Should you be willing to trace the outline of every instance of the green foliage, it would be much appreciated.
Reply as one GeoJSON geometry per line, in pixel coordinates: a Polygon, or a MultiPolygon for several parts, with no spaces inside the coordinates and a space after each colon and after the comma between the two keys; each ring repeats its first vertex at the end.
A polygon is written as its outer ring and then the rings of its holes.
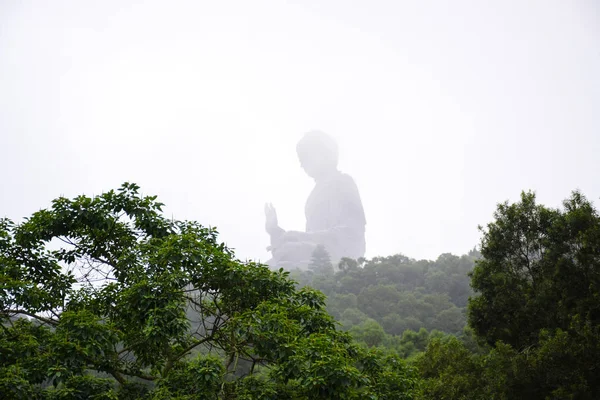
{"type": "Polygon", "coordinates": [[[482,368],[480,360],[467,349],[461,341],[453,337],[435,338],[430,342],[425,353],[419,355],[416,364],[424,380],[421,389],[421,398],[426,399],[446,400],[463,399],[486,399],[481,379],[482,368]]]}
{"type": "Polygon", "coordinates": [[[360,357],[360,362],[363,371],[370,379],[373,383],[368,390],[366,390],[361,398],[386,400],[407,400],[412,398],[418,383],[418,378],[414,369],[406,364],[405,361],[394,355],[384,355],[380,352],[376,350],[371,350],[367,351],[363,351],[360,357]]]}
{"type": "Polygon", "coordinates": [[[9,400],[25,400],[41,398],[41,392],[40,388],[29,380],[29,375],[27,370],[17,364],[13,364],[0,369],[0,394],[2,394],[3,398],[9,400]]]}
{"type": "Polygon", "coordinates": [[[569,330],[575,316],[596,326],[600,321],[600,278],[597,273],[599,266],[598,255],[600,251],[600,219],[591,204],[580,193],[575,192],[572,197],[564,202],[565,210],[553,210],[536,204],[533,193],[523,193],[519,204],[500,204],[495,215],[496,221],[488,225],[482,240],[482,259],[473,272],[472,285],[479,295],[472,300],[469,309],[469,320],[475,331],[492,345],[499,339],[519,349],[537,343],[540,330],[547,328],[558,328],[569,330]]]}
{"type": "Polygon", "coordinates": [[[118,400],[117,394],[113,389],[113,383],[111,379],[104,379],[86,375],[75,375],[66,380],[60,388],[47,391],[46,395],[49,400],[86,400],[90,399],[97,400],[118,400]]]}
{"type": "Polygon", "coordinates": [[[471,292],[468,273],[472,270],[475,260],[481,255],[475,250],[461,257],[443,253],[436,261],[416,260],[400,255],[357,260],[343,259],[338,266],[338,271],[333,275],[315,270],[293,272],[300,286],[308,285],[323,291],[327,296],[327,309],[356,340],[368,346],[383,346],[406,357],[414,354],[418,350],[423,351],[425,345],[421,343],[412,348],[399,340],[405,331],[418,332],[422,327],[427,331],[440,331],[460,336],[466,324],[466,303],[471,292]]]}
{"type": "Polygon", "coordinates": [[[399,355],[406,358],[424,351],[427,345],[431,339],[436,337],[442,333],[438,331],[434,331],[430,333],[424,328],[420,328],[418,332],[411,330],[405,330],[396,342],[395,347],[399,355]]]}
{"type": "Polygon", "coordinates": [[[405,399],[597,399],[600,395],[596,371],[600,370],[600,218],[591,204],[577,191],[557,210],[538,205],[532,193],[523,193],[520,202],[499,204],[494,221],[483,230],[481,249],[460,257],[444,254],[434,261],[415,260],[399,255],[363,260],[343,259],[334,270],[324,249],[316,249],[310,271],[294,271],[295,283],[287,272],[237,260],[231,250],[217,241],[217,232],[195,222],[166,220],[155,197],[140,196],[136,185],[129,184],[94,198],[56,199],[50,209],[39,211],[20,224],[0,219],[0,397],[8,399],[405,399]]]}
{"type": "MultiPolygon", "coordinates": [[[[49,209],[37,212],[18,226],[7,219],[0,220],[0,386],[2,398],[97,399],[288,398],[292,399],[411,398],[416,385],[413,371],[401,363],[387,366],[383,360],[371,361],[382,366],[376,371],[365,367],[363,351],[352,342],[349,334],[337,330],[334,320],[325,310],[325,295],[309,288],[298,290],[283,270],[273,271],[259,264],[239,262],[228,248],[217,241],[217,232],[194,222],[165,219],[160,213],[162,205],[152,196],[141,196],[135,184],[124,184],[120,189],[92,198],[81,196],[74,199],[57,198],[49,209]]],[[[315,274],[329,274],[334,284],[332,271],[327,272],[326,257],[315,254],[315,274]]]]}
{"type": "Polygon", "coordinates": [[[600,274],[600,218],[591,204],[577,191],[563,203],[564,209],[550,209],[536,203],[534,193],[523,193],[520,202],[499,204],[494,220],[483,232],[481,256],[472,274],[472,285],[477,295],[469,299],[469,323],[476,338],[488,345],[489,352],[472,352],[473,340],[460,341],[453,339],[431,341],[425,353],[420,356],[417,364],[424,379],[420,397],[427,399],[461,398],[472,399],[595,399],[600,397],[600,387],[596,373],[600,368],[600,274]],[[471,350],[465,346],[470,342],[471,350]]]}
{"type": "Polygon", "coordinates": [[[334,269],[329,254],[323,245],[318,245],[313,252],[311,256],[311,260],[308,268],[317,274],[325,275],[329,275],[333,274],[334,269]]]}
{"type": "Polygon", "coordinates": [[[205,399],[217,399],[224,372],[224,367],[221,359],[214,357],[210,357],[198,356],[193,360],[186,362],[177,362],[169,372],[167,376],[158,383],[159,388],[156,395],[160,397],[173,398],[173,397],[182,398],[186,397],[193,398],[201,397],[205,399]]]}
{"type": "Polygon", "coordinates": [[[597,398],[600,394],[600,387],[593,371],[600,367],[600,354],[598,345],[600,326],[600,276],[597,272],[600,268],[600,217],[590,202],[577,191],[563,203],[564,210],[549,209],[536,203],[534,193],[523,193],[520,202],[513,204],[500,204],[495,215],[496,220],[486,228],[482,242],[482,260],[474,270],[472,284],[479,295],[472,300],[469,309],[469,320],[476,333],[493,346],[501,340],[528,357],[523,361],[526,372],[518,378],[528,377],[526,381],[518,383],[535,397],[552,396],[582,398],[597,398]]]}
{"type": "Polygon", "coordinates": [[[352,327],[349,332],[359,341],[364,342],[368,347],[378,346],[382,344],[385,338],[385,332],[381,325],[374,320],[369,318],[363,321],[359,324],[352,327]]]}

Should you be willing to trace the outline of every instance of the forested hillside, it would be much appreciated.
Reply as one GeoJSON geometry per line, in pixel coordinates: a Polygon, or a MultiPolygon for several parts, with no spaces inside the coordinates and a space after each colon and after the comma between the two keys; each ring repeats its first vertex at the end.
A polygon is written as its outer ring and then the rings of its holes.
{"type": "Polygon", "coordinates": [[[295,273],[300,285],[311,285],[328,294],[327,308],[364,347],[379,347],[408,359],[418,369],[421,379],[417,397],[423,399],[595,399],[600,397],[597,372],[600,368],[600,218],[596,209],[581,193],[575,192],[563,204],[563,209],[553,209],[537,204],[534,193],[523,193],[518,203],[500,203],[494,215],[495,220],[482,230],[481,253],[474,250],[461,257],[445,254],[434,261],[416,261],[400,255],[361,261],[345,260],[336,269],[330,264],[323,249],[315,252],[310,271],[295,273]]]}
{"type": "Polygon", "coordinates": [[[403,356],[408,356],[419,350],[424,350],[429,334],[438,331],[461,336],[466,325],[466,308],[468,299],[472,292],[469,283],[468,273],[472,271],[479,253],[475,250],[461,257],[443,253],[436,261],[416,260],[400,255],[356,261],[347,259],[334,268],[323,248],[315,252],[309,271],[294,271],[291,276],[298,281],[300,286],[308,285],[321,291],[327,296],[327,309],[342,325],[343,329],[349,330],[358,341],[362,341],[371,346],[382,346],[393,349],[403,356]]]}
{"type": "Polygon", "coordinates": [[[538,204],[533,193],[523,193],[519,202],[499,204],[492,223],[483,228],[480,246],[465,256],[442,254],[436,261],[416,260],[400,255],[362,260],[345,259],[334,267],[322,247],[315,250],[309,271],[273,271],[262,265],[237,260],[232,251],[218,241],[217,232],[192,221],[176,221],[163,217],[156,197],[140,196],[136,185],[128,184],[97,197],[60,198],[19,225],[5,218],[0,221],[0,399],[491,399],[600,399],[600,249],[600,218],[596,209],[581,193],[574,192],[558,210],[538,204]]]}
{"type": "Polygon", "coordinates": [[[297,289],[287,272],[237,260],[231,250],[217,240],[217,231],[192,221],[179,221],[163,217],[157,197],[140,195],[138,186],[127,184],[96,197],[59,198],[18,225],[7,219],[0,220],[0,399],[346,399],[350,398],[413,399],[417,389],[416,371],[394,355],[363,348],[354,343],[350,335],[338,329],[333,318],[325,310],[323,293],[309,288],[297,289]]]}

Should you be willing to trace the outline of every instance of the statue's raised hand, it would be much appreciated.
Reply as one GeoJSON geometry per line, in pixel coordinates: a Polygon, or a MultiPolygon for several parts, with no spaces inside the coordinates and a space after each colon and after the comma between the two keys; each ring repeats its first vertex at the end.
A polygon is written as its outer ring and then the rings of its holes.
{"type": "Polygon", "coordinates": [[[283,230],[279,227],[278,222],[277,214],[275,209],[271,203],[266,203],[264,208],[266,221],[265,224],[266,231],[271,235],[277,234],[283,230]]]}

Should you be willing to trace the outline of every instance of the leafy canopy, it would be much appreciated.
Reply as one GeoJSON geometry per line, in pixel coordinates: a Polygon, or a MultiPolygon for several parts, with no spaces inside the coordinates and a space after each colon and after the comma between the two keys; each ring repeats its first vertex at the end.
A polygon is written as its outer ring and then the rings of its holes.
{"type": "Polygon", "coordinates": [[[520,201],[512,204],[503,203],[498,206],[494,221],[483,230],[480,259],[473,270],[471,283],[476,295],[469,299],[468,312],[469,324],[477,337],[489,350],[484,354],[470,353],[464,344],[456,340],[433,340],[418,361],[418,367],[424,379],[420,396],[425,399],[600,399],[600,384],[597,378],[600,362],[600,219],[595,207],[580,193],[574,192],[563,204],[562,209],[554,209],[538,204],[533,193],[522,193],[520,201]]]}
{"type": "Polygon", "coordinates": [[[4,398],[178,398],[182,399],[203,398],[311,399],[316,398],[411,398],[415,382],[412,372],[401,360],[363,349],[353,344],[348,334],[338,331],[332,318],[324,309],[324,294],[308,288],[297,290],[284,270],[272,271],[260,264],[238,261],[231,250],[217,240],[217,231],[194,222],[165,219],[161,213],[162,204],[153,196],[141,196],[137,185],[125,183],[119,190],[107,192],[97,197],[57,198],[49,209],[38,211],[20,225],[6,219],[0,220],[0,390],[4,398]]]}

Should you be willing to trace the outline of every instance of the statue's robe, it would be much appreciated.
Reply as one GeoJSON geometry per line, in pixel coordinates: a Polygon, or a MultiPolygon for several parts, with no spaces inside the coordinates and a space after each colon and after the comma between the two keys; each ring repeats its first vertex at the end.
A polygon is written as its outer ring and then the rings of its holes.
{"type": "Polygon", "coordinates": [[[329,254],[332,262],[336,265],[342,257],[347,257],[356,259],[365,256],[365,231],[366,221],[361,199],[355,182],[349,175],[336,171],[327,178],[318,181],[308,198],[305,206],[306,226],[306,232],[294,232],[294,240],[284,241],[272,240],[273,259],[268,263],[276,267],[282,266],[306,268],[310,261],[311,255],[317,245],[322,244],[329,254]]]}

